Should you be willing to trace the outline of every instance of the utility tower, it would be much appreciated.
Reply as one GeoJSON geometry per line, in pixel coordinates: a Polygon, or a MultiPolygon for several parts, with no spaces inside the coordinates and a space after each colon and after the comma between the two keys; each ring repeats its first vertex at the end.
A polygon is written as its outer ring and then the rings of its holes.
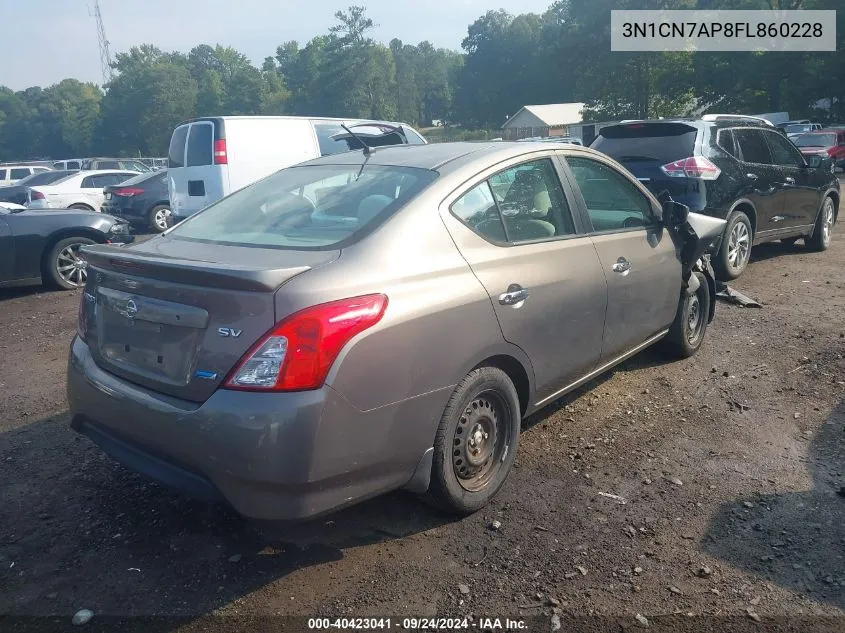
{"type": "Polygon", "coordinates": [[[97,22],[98,38],[103,79],[104,85],[113,78],[113,70],[111,66],[111,57],[108,38],[107,39],[103,20],[99,4],[99,0],[94,0],[94,16],[97,22]]]}

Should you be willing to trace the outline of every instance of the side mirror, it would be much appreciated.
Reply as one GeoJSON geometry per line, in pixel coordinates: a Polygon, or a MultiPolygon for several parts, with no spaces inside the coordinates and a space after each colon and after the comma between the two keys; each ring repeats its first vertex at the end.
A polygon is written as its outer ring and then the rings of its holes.
{"type": "Polygon", "coordinates": [[[663,221],[665,225],[674,227],[679,226],[685,223],[688,217],[690,210],[688,206],[670,199],[663,202],[662,206],[663,212],[663,221]]]}

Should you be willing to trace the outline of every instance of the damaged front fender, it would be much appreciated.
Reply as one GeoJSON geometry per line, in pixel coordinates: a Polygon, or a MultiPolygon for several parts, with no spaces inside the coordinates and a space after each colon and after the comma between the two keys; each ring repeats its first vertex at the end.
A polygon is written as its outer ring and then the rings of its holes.
{"type": "Polygon", "coordinates": [[[690,294],[697,292],[703,279],[707,283],[711,300],[708,321],[712,321],[715,315],[716,289],[715,274],[710,263],[710,253],[717,251],[726,225],[726,221],[701,214],[689,212],[688,208],[673,201],[667,201],[666,208],[667,227],[680,239],[679,250],[682,267],[683,292],[690,294]]]}

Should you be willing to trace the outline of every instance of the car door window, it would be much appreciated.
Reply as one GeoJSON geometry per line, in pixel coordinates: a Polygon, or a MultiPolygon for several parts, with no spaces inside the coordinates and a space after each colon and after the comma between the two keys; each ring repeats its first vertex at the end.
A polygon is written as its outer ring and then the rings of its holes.
{"type": "Polygon", "coordinates": [[[568,156],[566,160],[584,199],[594,230],[598,232],[616,231],[647,227],[658,223],[649,200],[629,179],[609,166],[596,160],[580,157],[568,156]]]}
{"type": "Polygon", "coordinates": [[[32,174],[29,168],[14,168],[9,171],[11,172],[10,177],[11,180],[20,180],[32,174]]]}
{"type": "Polygon", "coordinates": [[[519,165],[492,176],[489,180],[504,223],[508,242],[528,241],[574,234],[575,232],[572,216],[553,164],[550,159],[542,159],[519,165]]]}
{"type": "Polygon", "coordinates": [[[507,241],[504,225],[488,181],[486,180],[465,194],[454,203],[451,208],[453,214],[470,228],[490,241],[502,243],[507,241]]]}
{"type": "Polygon", "coordinates": [[[105,176],[101,175],[94,175],[86,177],[82,180],[81,187],[83,189],[101,189],[107,185],[103,184],[105,176]]]}
{"type": "Polygon", "coordinates": [[[452,205],[452,213],[473,230],[492,242],[505,242],[516,243],[539,240],[575,234],[572,216],[554,166],[550,159],[541,159],[507,169],[494,175],[465,194],[452,205]]]}
{"type": "Polygon", "coordinates": [[[800,153],[789,140],[774,132],[767,132],[763,133],[771,151],[773,163],[780,166],[799,167],[804,166],[804,160],[800,153]]]}
{"type": "Polygon", "coordinates": [[[771,164],[772,158],[769,147],[764,138],[761,130],[753,129],[734,129],[734,138],[740,150],[743,161],[756,164],[771,164]]]}
{"type": "Polygon", "coordinates": [[[0,169],[0,181],[5,181],[7,178],[7,170],[5,169],[0,169]]]}
{"type": "Polygon", "coordinates": [[[731,130],[729,129],[718,130],[717,140],[717,144],[726,152],[735,158],[739,158],[739,153],[734,142],[734,138],[731,130]]]}

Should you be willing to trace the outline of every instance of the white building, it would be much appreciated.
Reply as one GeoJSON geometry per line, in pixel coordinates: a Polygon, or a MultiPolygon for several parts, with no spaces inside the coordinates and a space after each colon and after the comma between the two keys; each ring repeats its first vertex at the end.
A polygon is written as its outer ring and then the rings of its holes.
{"type": "Polygon", "coordinates": [[[502,126],[503,136],[506,140],[513,140],[537,136],[566,136],[570,134],[569,127],[579,123],[583,120],[582,113],[585,103],[562,103],[564,104],[525,105],[502,126]]]}

